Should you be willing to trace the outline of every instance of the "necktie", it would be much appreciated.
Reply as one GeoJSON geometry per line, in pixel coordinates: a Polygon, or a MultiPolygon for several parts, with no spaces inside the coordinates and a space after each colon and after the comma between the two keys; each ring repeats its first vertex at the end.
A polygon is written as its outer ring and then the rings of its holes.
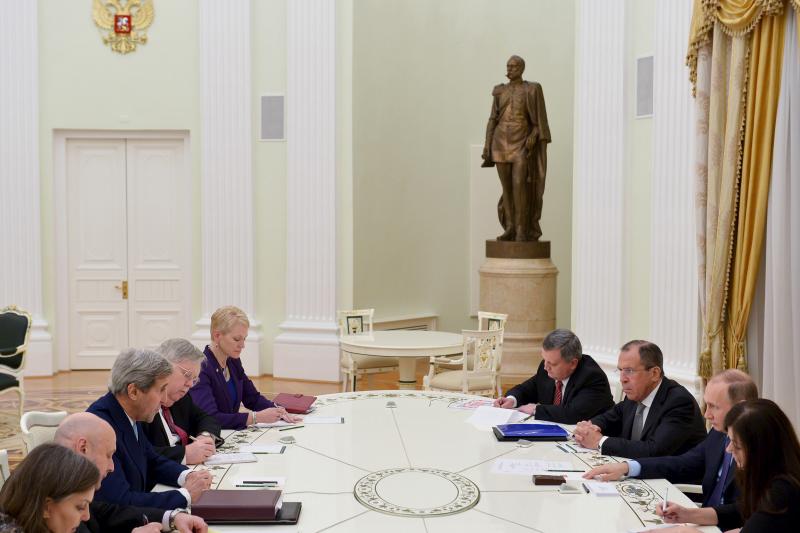
{"type": "Polygon", "coordinates": [[[638,403],[633,423],[631,438],[631,440],[641,440],[641,436],[643,429],[644,421],[643,412],[646,406],[642,403],[638,403]]]}
{"type": "Polygon", "coordinates": [[[187,432],[175,424],[169,408],[162,407],[162,412],[164,416],[164,419],[171,431],[177,435],[180,439],[181,443],[185,446],[187,445],[189,440],[187,432]]]}
{"type": "Polygon", "coordinates": [[[556,387],[555,392],[553,403],[554,406],[560,406],[562,402],[563,386],[563,382],[560,380],[556,380],[555,383],[556,387]]]}
{"type": "MultiPolygon", "coordinates": [[[[725,488],[732,461],[732,455],[726,451],[724,453],[719,475],[716,484],[706,505],[708,507],[712,507],[720,505],[723,503],[723,495],[725,488]]],[[[724,443],[725,448],[727,448],[729,440],[726,436],[724,443]]]]}

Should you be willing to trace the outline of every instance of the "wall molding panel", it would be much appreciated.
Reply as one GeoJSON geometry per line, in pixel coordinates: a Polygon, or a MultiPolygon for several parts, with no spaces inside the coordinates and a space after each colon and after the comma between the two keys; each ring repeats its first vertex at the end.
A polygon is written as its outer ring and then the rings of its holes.
{"type": "Polygon", "coordinates": [[[0,249],[15,251],[0,262],[0,307],[13,303],[31,313],[33,320],[25,376],[52,375],[57,369],[54,361],[53,343],[48,324],[43,315],[40,170],[39,164],[38,15],[38,2],[1,2],[0,8],[0,86],[0,198],[0,249]]]}
{"type": "Polygon", "coordinates": [[[692,0],[657,0],[655,4],[654,39],[654,91],[651,251],[652,260],[651,281],[651,337],[664,351],[666,375],[678,380],[692,392],[700,397],[702,389],[697,373],[699,312],[695,233],[693,173],[694,106],[684,58],[692,12],[692,0]]]}
{"type": "Polygon", "coordinates": [[[585,352],[591,355],[608,371],[616,367],[618,351],[623,335],[624,270],[623,227],[625,152],[624,100],[625,92],[625,0],[612,0],[605,2],[579,0],[576,33],[577,66],[576,70],[574,174],[573,197],[573,259],[572,322],[574,331],[581,338],[585,352]]]}
{"type": "Polygon", "coordinates": [[[339,354],[336,315],[336,94],[336,3],[328,0],[293,0],[287,4],[287,241],[287,272],[286,319],[280,326],[282,333],[275,338],[273,372],[276,377],[339,381],[339,354]]]}
{"type": "Polygon", "coordinates": [[[200,347],[209,341],[210,317],[214,310],[225,305],[237,305],[249,315],[251,325],[242,360],[247,374],[261,375],[261,341],[260,324],[254,315],[254,235],[251,106],[251,13],[249,0],[199,0],[199,35],[201,143],[202,275],[202,314],[192,338],[200,347]]]}

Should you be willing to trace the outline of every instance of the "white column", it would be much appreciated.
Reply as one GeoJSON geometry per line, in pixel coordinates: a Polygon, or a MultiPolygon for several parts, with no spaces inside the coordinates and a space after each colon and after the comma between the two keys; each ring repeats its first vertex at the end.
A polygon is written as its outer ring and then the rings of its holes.
{"type": "Polygon", "coordinates": [[[657,0],[655,7],[654,34],[654,78],[653,157],[651,209],[652,216],[651,227],[651,338],[664,351],[666,376],[677,380],[694,393],[701,394],[701,384],[697,375],[699,307],[698,300],[693,189],[693,105],[688,74],[684,59],[692,11],[692,0],[657,0]]]}
{"type": "Polygon", "coordinates": [[[0,116],[0,249],[3,257],[0,261],[0,308],[12,303],[30,312],[33,318],[25,375],[52,375],[55,369],[51,336],[43,316],[39,149],[38,110],[38,51],[37,2],[1,2],[0,7],[0,116]]]}
{"type": "Polygon", "coordinates": [[[197,321],[193,338],[198,345],[206,344],[210,338],[209,319],[214,310],[225,305],[237,305],[249,315],[251,326],[242,360],[247,373],[253,375],[261,374],[261,342],[260,323],[254,318],[254,239],[251,107],[251,95],[250,0],[201,0],[199,4],[200,94],[201,133],[200,137],[202,214],[202,295],[203,317],[197,321]]]}
{"type": "Polygon", "coordinates": [[[592,355],[607,370],[615,368],[623,331],[623,230],[624,122],[625,0],[598,2],[594,0],[580,0],[578,4],[578,18],[576,30],[576,49],[578,58],[575,101],[574,201],[572,320],[573,328],[582,341],[585,353],[592,355]]]}
{"type": "Polygon", "coordinates": [[[334,381],[339,379],[338,359],[339,353],[335,321],[336,303],[336,126],[335,115],[336,103],[335,2],[327,0],[293,0],[287,4],[287,93],[287,202],[287,318],[280,326],[282,333],[275,338],[273,374],[278,377],[334,381]]]}

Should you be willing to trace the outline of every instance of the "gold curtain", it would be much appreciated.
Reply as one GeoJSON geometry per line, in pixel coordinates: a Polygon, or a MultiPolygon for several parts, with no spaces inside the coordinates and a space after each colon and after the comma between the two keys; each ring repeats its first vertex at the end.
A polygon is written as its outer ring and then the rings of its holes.
{"type": "Polygon", "coordinates": [[[756,283],[758,278],[767,214],[775,122],[780,88],[785,24],[785,14],[765,18],[753,31],[745,121],[745,130],[739,200],[736,243],[729,304],[729,319],[726,326],[726,335],[728,350],[726,367],[746,370],[744,340],[756,283]]]}
{"type": "Polygon", "coordinates": [[[698,97],[707,102],[707,136],[698,139],[699,149],[706,151],[707,167],[697,176],[698,207],[701,211],[698,241],[698,255],[700,259],[701,311],[703,321],[700,375],[709,377],[724,367],[724,327],[735,218],[736,185],[740,167],[741,141],[744,134],[744,100],[742,96],[747,86],[746,78],[749,48],[747,38],[727,36],[717,24],[713,31],[713,41],[707,54],[708,87],[698,87],[698,97]]]}
{"type": "Polygon", "coordinates": [[[800,7],[800,0],[695,0],[687,58],[693,92],[698,100],[698,170],[696,178],[700,296],[703,327],[699,374],[706,378],[724,368],[746,366],[743,346],[763,244],[769,186],[770,170],[785,23],[784,11],[790,1],[795,8],[800,7]],[[698,58],[702,85],[698,85],[698,58]]]}

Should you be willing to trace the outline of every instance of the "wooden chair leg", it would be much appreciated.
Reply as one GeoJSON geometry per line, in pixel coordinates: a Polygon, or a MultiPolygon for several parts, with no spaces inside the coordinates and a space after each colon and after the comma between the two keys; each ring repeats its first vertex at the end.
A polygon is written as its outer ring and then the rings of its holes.
{"type": "Polygon", "coordinates": [[[22,389],[18,389],[19,399],[19,411],[20,421],[24,413],[24,403],[25,395],[23,390],[22,389]]]}

